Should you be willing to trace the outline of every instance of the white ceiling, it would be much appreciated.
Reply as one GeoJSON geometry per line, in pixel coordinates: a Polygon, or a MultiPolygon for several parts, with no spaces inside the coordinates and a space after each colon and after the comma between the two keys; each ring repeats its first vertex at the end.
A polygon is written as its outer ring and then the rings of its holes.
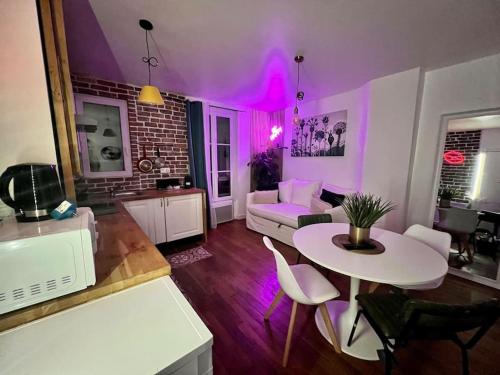
{"type": "Polygon", "coordinates": [[[71,71],[120,80],[141,85],[147,80],[146,67],[140,60],[145,55],[144,32],[138,25],[139,18],[147,18],[154,23],[152,52],[160,58],[160,65],[153,73],[153,83],[164,89],[216,101],[268,110],[283,108],[293,103],[295,88],[295,64],[292,59],[298,50],[304,54],[302,85],[306,101],[356,88],[372,79],[419,66],[429,69],[445,66],[500,52],[500,0],[225,0],[64,0],[71,71]]]}
{"type": "Polygon", "coordinates": [[[461,131],[465,131],[480,130],[487,129],[500,128],[500,115],[488,115],[486,116],[482,116],[450,120],[448,123],[448,131],[454,131],[452,132],[461,131]]]}

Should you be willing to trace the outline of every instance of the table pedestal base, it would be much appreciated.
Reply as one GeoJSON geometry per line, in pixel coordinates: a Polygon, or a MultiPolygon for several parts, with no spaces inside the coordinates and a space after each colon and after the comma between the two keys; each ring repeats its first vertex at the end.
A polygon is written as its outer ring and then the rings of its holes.
{"type": "MultiPolygon", "coordinates": [[[[380,360],[376,351],[383,348],[382,343],[366,320],[361,316],[354,336],[350,347],[347,346],[348,339],[353,325],[356,312],[349,311],[349,302],[345,301],[330,301],[326,303],[330,316],[333,325],[343,352],[352,356],[366,360],[380,360]]],[[[315,319],[317,327],[326,340],[331,343],[329,335],[318,307],[315,315],[315,319]]]]}

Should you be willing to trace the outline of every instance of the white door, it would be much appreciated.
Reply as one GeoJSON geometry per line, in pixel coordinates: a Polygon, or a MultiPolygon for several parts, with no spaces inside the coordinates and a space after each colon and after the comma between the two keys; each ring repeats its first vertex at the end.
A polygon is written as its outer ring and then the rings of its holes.
{"type": "Polygon", "coordinates": [[[231,200],[233,196],[236,160],[236,121],[237,115],[235,111],[231,110],[214,107],[210,107],[210,147],[211,151],[210,170],[212,183],[213,201],[218,201],[231,200]]]}
{"type": "Polygon", "coordinates": [[[165,202],[165,213],[167,238],[167,242],[201,234],[203,233],[203,229],[202,194],[193,194],[187,195],[164,198],[165,202]]]}

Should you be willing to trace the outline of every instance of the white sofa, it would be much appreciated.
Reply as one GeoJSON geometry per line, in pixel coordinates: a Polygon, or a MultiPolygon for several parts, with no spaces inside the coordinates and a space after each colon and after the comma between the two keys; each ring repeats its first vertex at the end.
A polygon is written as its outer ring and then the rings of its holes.
{"type": "Polygon", "coordinates": [[[309,197],[301,197],[306,201],[310,201],[310,206],[288,202],[271,203],[261,204],[255,202],[255,192],[247,194],[246,209],[246,224],[247,228],[271,237],[293,247],[294,246],[292,237],[298,226],[298,216],[303,215],[326,213],[331,215],[333,222],[347,223],[348,221],[344,211],[340,206],[333,208],[331,204],[323,201],[319,198],[321,192],[321,188],[338,193],[345,194],[352,191],[349,189],[344,189],[329,185],[317,183],[322,187],[318,189],[309,197]]]}

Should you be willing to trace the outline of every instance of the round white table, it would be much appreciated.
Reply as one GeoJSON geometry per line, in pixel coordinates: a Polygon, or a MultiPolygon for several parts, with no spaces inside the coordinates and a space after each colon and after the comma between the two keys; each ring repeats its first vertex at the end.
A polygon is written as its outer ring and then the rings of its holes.
{"type": "MultiPolygon", "coordinates": [[[[389,231],[377,228],[372,228],[370,237],[382,243],[385,247],[385,252],[375,255],[357,254],[340,248],[333,244],[332,237],[337,234],[348,233],[349,224],[327,223],[306,226],[296,231],[293,237],[293,241],[299,252],[312,261],[328,269],[345,275],[350,276],[350,302],[337,300],[327,302],[327,306],[343,352],[355,357],[367,360],[378,360],[377,350],[382,349],[382,344],[371,327],[363,317],[359,321],[352,344],[348,348],[347,343],[358,309],[358,303],[355,298],[359,291],[360,279],[387,284],[408,285],[424,284],[443,277],[448,271],[448,264],[441,255],[428,246],[412,238],[389,231]]],[[[326,339],[330,341],[329,335],[318,309],[315,320],[319,330],[326,339]]]]}

